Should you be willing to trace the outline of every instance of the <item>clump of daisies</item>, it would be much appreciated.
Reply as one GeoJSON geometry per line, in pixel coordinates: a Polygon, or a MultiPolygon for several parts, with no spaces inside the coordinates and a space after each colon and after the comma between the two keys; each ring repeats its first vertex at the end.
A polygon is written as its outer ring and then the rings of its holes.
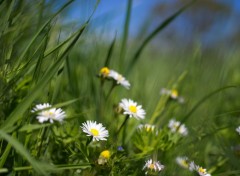
{"type": "Polygon", "coordinates": [[[86,135],[92,137],[92,141],[108,140],[106,139],[109,135],[108,129],[107,131],[106,128],[100,123],[95,122],[97,121],[85,121],[87,122],[83,123],[81,127],[84,133],[88,134],[86,135]]]}
{"type": "Polygon", "coordinates": [[[146,170],[145,174],[147,175],[150,174],[155,174],[163,170],[164,169],[164,165],[163,165],[158,161],[153,161],[152,159],[148,159],[150,160],[147,160],[143,168],[143,170],[146,170]]]}
{"type": "Polygon", "coordinates": [[[111,154],[109,150],[105,150],[101,152],[98,159],[98,163],[99,165],[103,165],[108,162],[108,161],[110,158],[111,154]]]}
{"type": "Polygon", "coordinates": [[[172,133],[178,133],[183,136],[187,136],[188,134],[188,130],[184,124],[181,124],[181,122],[174,120],[176,119],[171,119],[168,124],[168,127],[172,133]]]}
{"type": "Polygon", "coordinates": [[[115,85],[121,85],[127,89],[131,88],[130,87],[130,84],[128,80],[120,74],[114,70],[112,70],[107,67],[102,67],[104,68],[101,68],[99,75],[100,77],[104,79],[107,78],[105,79],[110,79],[115,80],[113,81],[117,84],[115,85]]]}
{"type": "Polygon", "coordinates": [[[169,90],[171,89],[162,88],[160,91],[160,95],[168,95],[171,99],[176,100],[180,103],[184,103],[184,101],[185,101],[183,97],[179,96],[179,94],[177,90],[175,89],[173,89],[169,90]]]}
{"type": "Polygon", "coordinates": [[[36,117],[40,123],[42,123],[46,121],[50,121],[50,123],[54,123],[52,122],[57,121],[62,122],[66,116],[65,112],[60,108],[56,108],[52,107],[53,106],[48,103],[43,103],[45,104],[39,104],[35,106],[31,112],[36,113],[37,113],[37,117],[36,117]]]}
{"type": "Polygon", "coordinates": [[[130,99],[122,99],[120,103],[119,102],[119,106],[123,109],[123,114],[128,115],[130,118],[133,117],[138,120],[146,118],[145,117],[145,115],[146,113],[144,109],[142,109],[142,106],[137,104],[137,103],[130,99]]]}
{"type": "Polygon", "coordinates": [[[236,129],[236,130],[239,134],[240,136],[240,127],[239,125],[236,129]]]}
{"type": "Polygon", "coordinates": [[[176,163],[183,168],[188,169],[189,167],[189,161],[188,157],[184,156],[180,156],[176,158],[176,163]]]}
{"type": "Polygon", "coordinates": [[[189,170],[192,171],[196,172],[200,175],[198,176],[210,176],[212,175],[208,173],[206,169],[202,167],[197,165],[192,161],[189,165],[189,170]]]}

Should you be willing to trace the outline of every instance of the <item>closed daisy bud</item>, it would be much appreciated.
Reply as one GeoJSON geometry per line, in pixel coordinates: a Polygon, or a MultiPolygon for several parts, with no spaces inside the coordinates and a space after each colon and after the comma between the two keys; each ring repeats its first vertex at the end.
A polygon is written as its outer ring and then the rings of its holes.
{"type": "Polygon", "coordinates": [[[140,124],[138,127],[139,130],[143,130],[147,132],[154,132],[155,130],[155,126],[153,125],[147,124],[143,124],[145,125],[140,124]]]}
{"type": "Polygon", "coordinates": [[[99,75],[103,77],[109,77],[110,71],[111,70],[107,67],[102,67],[104,68],[101,68],[99,75]]]}
{"type": "Polygon", "coordinates": [[[99,158],[98,159],[98,163],[99,165],[103,165],[103,164],[107,163],[107,162],[109,159],[111,155],[109,150],[105,150],[101,152],[99,158]]]}

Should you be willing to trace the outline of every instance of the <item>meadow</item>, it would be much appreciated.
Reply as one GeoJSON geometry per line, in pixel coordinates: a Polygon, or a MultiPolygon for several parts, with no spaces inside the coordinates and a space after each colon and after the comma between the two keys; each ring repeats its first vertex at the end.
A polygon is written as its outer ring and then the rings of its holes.
{"type": "Polygon", "coordinates": [[[84,23],[77,28],[69,28],[67,24],[62,23],[60,15],[64,15],[65,10],[71,6],[72,0],[56,8],[52,8],[51,1],[40,1],[34,2],[26,0],[1,0],[0,5],[0,138],[0,175],[113,175],[132,175],[139,176],[143,175],[188,176],[194,175],[207,176],[235,176],[240,175],[240,94],[239,88],[240,72],[239,68],[240,62],[238,50],[222,50],[218,52],[203,50],[199,43],[182,51],[177,50],[170,53],[161,53],[151,42],[179,16],[191,7],[191,3],[178,10],[161,23],[150,33],[138,41],[129,39],[128,31],[130,20],[131,5],[133,1],[129,0],[125,23],[120,30],[124,31],[122,37],[116,36],[111,39],[105,40],[94,31],[92,23],[95,11],[101,1],[96,2],[95,8],[84,23]]]}

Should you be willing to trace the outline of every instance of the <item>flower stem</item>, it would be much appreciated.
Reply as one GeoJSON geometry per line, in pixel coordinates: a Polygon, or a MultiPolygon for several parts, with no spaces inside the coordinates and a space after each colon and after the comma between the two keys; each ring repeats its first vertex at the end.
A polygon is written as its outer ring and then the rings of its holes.
{"type": "Polygon", "coordinates": [[[110,96],[110,95],[117,84],[113,81],[112,87],[110,89],[106,97],[106,100],[108,100],[110,96]]]}
{"type": "Polygon", "coordinates": [[[124,121],[118,130],[116,134],[117,136],[119,134],[122,128],[126,123],[129,118],[129,114],[128,116],[127,114],[124,121]]]}

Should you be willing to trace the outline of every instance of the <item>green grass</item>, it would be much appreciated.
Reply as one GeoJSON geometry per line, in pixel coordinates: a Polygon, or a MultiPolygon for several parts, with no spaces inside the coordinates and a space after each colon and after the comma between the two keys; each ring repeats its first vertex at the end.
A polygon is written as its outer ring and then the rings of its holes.
{"type": "Polygon", "coordinates": [[[230,52],[224,48],[224,56],[202,50],[200,46],[196,46],[191,49],[186,49],[185,54],[173,53],[162,54],[152,47],[151,41],[164,29],[188,8],[192,8],[190,3],[168,18],[140,42],[136,41],[129,42],[129,30],[132,1],[129,1],[126,12],[125,24],[120,30],[124,31],[122,38],[115,37],[109,42],[102,40],[100,36],[90,35],[88,30],[94,16],[94,11],[101,2],[97,2],[89,19],[78,28],[68,33],[71,27],[67,27],[57,18],[67,9],[71,7],[72,0],[65,4],[53,13],[51,6],[47,6],[45,1],[34,2],[17,1],[0,1],[0,121],[0,174],[21,175],[144,175],[143,166],[148,159],[158,160],[166,167],[160,172],[154,172],[148,171],[148,175],[193,175],[196,174],[180,167],[175,162],[176,156],[186,156],[197,164],[205,168],[213,175],[239,175],[239,142],[240,137],[235,130],[239,125],[240,101],[239,84],[240,72],[238,68],[240,62],[238,58],[239,52],[230,52]],[[66,117],[61,124],[57,121],[40,123],[36,118],[37,113],[30,112],[36,104],[49,103],[58,108],[62,108],[66,113],[66,117]],[[102,124],[110,132],[107,141],[98,141],[92,142],[90,137],[87,137],[80,127],[86,120],[92,120],[102,124]],[[127,118],[121,112],[118,105],[123,98],[132,99],[142,106],[146,111],[146,117],[142,120],[127,118]],[[129,91],[120,85],[112,87],[116,82],[99,77],[100,69],[105,66],[120,72],[131,84],[129,91]],[[169,120],[174,118],[187,126],[188,135],[183,137],[177,133],[172,133],[168,127],[169,120]],[[181,97],[185,98],[183,104],[168,95],[160,95],[161,88],[176,89],[181,97]],[[110,150],[110,158],[103,164],[98,164],[100,153],[105,150],[110,150]],[[155,132],[143,131],[139,133],[138,124],[150,124],[155,126],[155,132]],[[128,119],[123,127],[119,130],[125,119],[128,119]],[[120,145],[124,151],[117,150],[120,145]]]}

